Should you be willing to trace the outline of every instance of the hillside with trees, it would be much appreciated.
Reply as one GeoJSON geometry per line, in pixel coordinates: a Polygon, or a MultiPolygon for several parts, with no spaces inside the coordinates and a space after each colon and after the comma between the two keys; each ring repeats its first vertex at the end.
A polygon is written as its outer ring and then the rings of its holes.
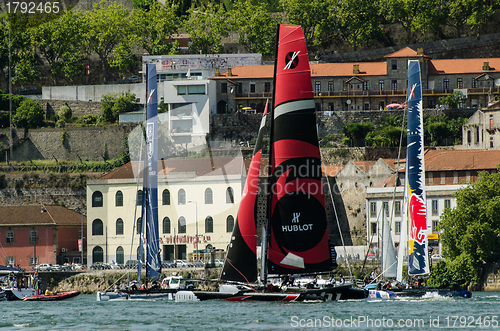
{"type": "MultiPolygon", "coordinates": [[[[132,10],[120,2],[103,1],[94,4],[91,10],[74,9],[70,6],[60,8],[55,1],[49,14],[44,8],[31,14],[23,13],[20,7],[15,14],[4,11],[0,18],[0,67],[8,69],[9,65],[9,29],[11,56],[10,67],[15,90],[22,86],[26,88],[41,85],[75,84],[84,81],[84,77],[99,72],[99,81],[93,83],[105,83],[138,71],[141,54],[178,54],[180,50],[176,37],[181,33],[187,34],[192,42],[189,47],[189,52],[210,54],[228,52],[224,44],[234,35],[241,51],[252,53],[262,53],[266,60],[272,57],[276,23],[299,24],[303,26],[311,56],[333,49],[353,50],[393,46],[399,44],[459,37],[467,35],[479,35],[499,30],[498,10],[500,6],[500,0],[489,2],[470,0],[465,1],[451,0],[430,1],[426,0],[384,0],[374,1],[358,0],[333,2],[294,0],[271,0],[267,2],[258,2],[254,0],[224,1],[166,1],[165,5],[153,0],[132,0],[132,10]],[[87,66],[91,61],[98,61],[100,67],[87,66]]],[[[1,73],[4,91],[8,91],[9,71],[4,69],[1,73]]],[[[88,8],[88,4],[84,7],[81,0],[76,8],[88,8]]]]}

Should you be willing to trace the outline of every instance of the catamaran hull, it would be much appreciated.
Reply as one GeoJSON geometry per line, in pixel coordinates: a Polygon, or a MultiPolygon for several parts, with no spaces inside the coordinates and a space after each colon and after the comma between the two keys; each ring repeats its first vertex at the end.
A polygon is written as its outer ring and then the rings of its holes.
{"type": "Polygon", "coordinates": [[[175,297],[175,302],[193,302],[209,300],[244,301],[279,301],[284,302],[317,300],[318,301],[331,301],[357,299],[363,299],[367,297],[367,291],[347,285],[343,285],[334,287],[319,289],[311,289],[299,292],[290,293],[272,292],[267,293],[263,292],[249,292],[227,293],[219,292],[197,291],[178,291],[175,297]]]}
{"type": "Polygon", "coordinates": [[[141,290],[126,292],[105,292],[97,291],[97,301],[110,301],[129,300],[127,299],[136,300],[142,300],[140,299],[149,300],[160,299],[173,300],[177,291],[176,289],[168,289],[159,291],[149,290],[141,290]]]}
{"type": "Polygon", "coordinates": [[[18,288],[6,288],[8,289],[4,289],[5,293],[5,298],[9,301],[13,301],[22,300],[26,297],[28,297],[32,296],[36,294],[36,292],[34,289],[28,288],[16,289],[18,288]]]}
{"type": "Polygon", "coordinates": [[[445,288],[441,289],[435,288],[423,288],[421,289],[408,289],[392,291],[388,290],[369,290],[369,299],[389,299],[393,298],[414,297],[420,298],[420,297],[437,295],[442,297],[465,298],[471,298],[473,293],[465,289],[455,289],[451,288],[449,289],[445,288]]]}

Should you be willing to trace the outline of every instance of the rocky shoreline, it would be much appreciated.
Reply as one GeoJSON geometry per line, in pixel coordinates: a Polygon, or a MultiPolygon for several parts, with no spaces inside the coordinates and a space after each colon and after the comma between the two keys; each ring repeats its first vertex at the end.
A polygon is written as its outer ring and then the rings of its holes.
{"type": "MultiPolygon", "coordinates": [[[[77,290],[84,294],[94,294],[98,291],[103,291],[113,289],[116,282],[123,283],[137,278],[137,270],[126,270],[91,270],[85,272],[74,274],[57,282],[52,278],[48,280],[47,284],[59,292],[77,290]]],[[[220,268],[212,268],[208,269],[200,268],[196,268],[182,269],[173,268],[164,270],[161,278],[176,275],[180,275],[186,278],[191,277],[199,289],[203,290],[218,291],[218,283],[211,280],[218,279],[220,272],[220,268]]],[[[146,275],[143,272],[143,277],[146,275]]]]}

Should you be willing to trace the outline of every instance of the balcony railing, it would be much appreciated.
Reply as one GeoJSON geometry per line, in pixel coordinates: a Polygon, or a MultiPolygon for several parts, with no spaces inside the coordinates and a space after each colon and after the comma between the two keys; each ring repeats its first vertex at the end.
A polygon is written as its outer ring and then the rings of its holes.
{"type": "MultiPolygon", "coordinates": [[[[351,90],[347,91],[326,91],[314,92],[314,98],[335,98],[358,97],[394,96],[400,96],[398,97],[406,96],[406,90],[351,90]]],[[[272,92],[261,92],[259,93],[236,93],[234,98],[241,99],[267,99],[272,97],[272,92]]],[[[438,96],[453,94],[453,89],[422,89],[423,96],[438,96]]],[[[480,88],[467,88],[467,94],[486,94],[490,92],[490,90],[494,93],[500,93],[500,87],[496,87],[492,88],[488,87],[484,87],[480,88]]]]}

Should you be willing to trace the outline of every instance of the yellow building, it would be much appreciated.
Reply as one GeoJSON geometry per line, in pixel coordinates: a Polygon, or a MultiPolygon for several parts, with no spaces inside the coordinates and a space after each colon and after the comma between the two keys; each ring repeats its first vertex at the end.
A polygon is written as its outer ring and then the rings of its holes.
{"type": "MultiPolygon", "coordinates": [[[[242,155],[238,157],[198,158],[163,160],[158,163],[158,216],[161,256],[162,260],[187,259],[197,248],[201,252],[211,248],[226,250],[234,226],[245,179],[245,170],[242,155]]],[[[133,163],[129,163],[95,180],[87,181],[88,263],[102,262],[109,263],[114,262],[122,264],[129,260],[137,260],[139,241],[138,225],[141,217],[142,185],[134,176],[133,163]]]]}

